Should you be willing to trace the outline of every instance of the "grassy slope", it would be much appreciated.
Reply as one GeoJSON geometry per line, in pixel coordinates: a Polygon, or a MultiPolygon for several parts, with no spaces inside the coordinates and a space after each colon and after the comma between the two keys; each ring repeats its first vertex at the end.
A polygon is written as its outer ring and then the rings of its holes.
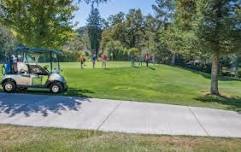
{"type": "Polygon", "coordinates": [[[218,108],[230,110],[241,111],[241,82],[232,80],[220,80],[220,88],[222,95],[227,96],[224,98],[212,98],[205,95],[209,92],[210,79],[207,75],[175,67],[172,67],[164,65],[157,65],[150,68],[143,67],[139,68],[131,68],[129,62],[112,62],[108,64],[109,69],[102,69],[99,62],[96,69],[91,69],[91,64],[88,62],[85,69],[81,71],[79,63],[61,63],[64,70],[63,74],[66,76],[70,88],[66,95],[80,96],[84,96],[100,98],[117,99],[149,102],[175,104],[179,105],[196,106],[218,108]]]}
{"type": "Polygon", "coordinates": [[[241,147],[241,139],[208,138],[202,137],[162,136],[152,136],[119,134],[88,131],[69,130],[63,129],[45,128],[41,128],[19,127],[0,125],[0,151],[22,151],[26,152],[31,151],[40,152],[44,151],[61,152],[75,151],[88,152],[128,152],[157,152],[161,151],[165,152],[169,151],[176,152],[174,151],[182,152],[186,151],[191,152],[204,152],[208,151],[213,152],[221,152],[219,151],[228,152],[235,152],[240,151],[241,147]]]}
{"type": "Polygon", "coordinates": [[[199,74],[192,71],[185,70],[180,68],[163,65],[158,65],[151,68],[142,67],[140,68],[130,68],[128,63],[122,62],[124,63],[111,63],[111,67],[120,67],[118,68],[111,68],[106,70],[102,69],[89,69],[80,70],[78,64],[69,63],[63,64],[64,72],[69,84],[70,88],[66,95],[82,95],[91,97],[104,98],[117,99],[141,101],[149,102],[173,104],[193,106],[198,106],[224,109],[240,111],[241,109],[241,82],[239,81],[224,80],[220,81],[220,89],[223,95],[229,98],[210,98],[205,96],[209,90],[209,85],[210,81],[207,75],[199,74]]]}

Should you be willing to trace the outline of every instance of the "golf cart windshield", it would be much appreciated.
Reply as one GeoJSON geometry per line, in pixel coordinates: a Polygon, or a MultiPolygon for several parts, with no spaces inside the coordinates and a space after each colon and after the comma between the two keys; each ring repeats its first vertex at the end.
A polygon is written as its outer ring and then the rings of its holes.
{"type": "Polygon", "coordinates": [[[45,49],[41,48],[32,48],[20,47],[16,49],[18,61],[21,62],[32,65],[41,65],[45,69],[51,72],[51,73],[56,72],[60,72],[59,58],[58,58],[62,51],[45,49]]]}

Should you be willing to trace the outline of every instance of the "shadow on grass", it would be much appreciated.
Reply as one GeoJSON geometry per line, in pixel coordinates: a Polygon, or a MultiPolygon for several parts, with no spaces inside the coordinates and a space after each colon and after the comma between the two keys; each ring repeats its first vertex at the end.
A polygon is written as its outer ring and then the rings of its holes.
{"type": "MultiPolygon", "coordinates": [[[[211,74],[199,71],[194,70],[189,68],[178,66],[172,66],[175,67],[185,70],[189,71],[195,74],[198,74],[202,76],[207,79],[211,79],[211,74]]],[[[217,78],[221,81],[241,81],[240,79],[232,77],[222,76],[221,75],[217,78]]]]}
{"type": "Polygon", "coordinates": [[[142,67],[140,66],[134,65],[136,66],[130,66],[133,68],[138,69],[142,67]]]}
{"type": "Polygon", "coordinates": [[[146,67],[148,66],[133,66],[131,67],[137,69],[146,68],[154,71],[155,70],[157,69],[155,68],[150,66],[146,67]]]}
{"type": "Polygon", "coordinates": [[[147,67],[152,70],[156,70],[156,68],[152,67],[147,67]]]}
{"type": "Polygon", "coordinates": [[[88,94],[92,94],[96,93],[92,91],[87,89],[81,89],[69,88],[67,92],[65,93],[64,94],[64,95],[69,96],[77,96],[86,98],[90,98],[92,97],[88,94]]]}
{"type": "Polygon", "coordinates": [[[216,103],[224,105],[225,105],[228,107],[225,109],[235,111],[241,113],[241,98],[239,97],[233,97],[233,98],[222,96],[218,96],[204,95],[206,96],[201,96],[197,98],[194,99],[205,103],[216,103]]]}

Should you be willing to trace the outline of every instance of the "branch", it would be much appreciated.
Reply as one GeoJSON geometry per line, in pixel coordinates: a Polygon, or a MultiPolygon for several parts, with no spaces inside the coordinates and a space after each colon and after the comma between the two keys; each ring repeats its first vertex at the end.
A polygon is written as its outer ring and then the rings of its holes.
{"type": "Polygon", "coordinates": [[[94,4],[94,3],[98,4],[109,1],[107,0],[77,0],[80,2],[84,2],[88,4],[94,4]]]}

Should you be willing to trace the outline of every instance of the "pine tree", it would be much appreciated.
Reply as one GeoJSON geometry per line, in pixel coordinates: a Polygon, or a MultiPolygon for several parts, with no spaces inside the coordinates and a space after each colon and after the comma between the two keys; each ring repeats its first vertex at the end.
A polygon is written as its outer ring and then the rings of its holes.
{"type": "Polygon", "coordinates": [[[87,3],[88,4],[97,4],[98,5],[100,3],[107,2],[109,0],[79,0],[79,2],[83,1],[87,3]]]}
{"type": "Polygon", "coordinates": [[[173,0],[156,0],[155,3],[155,5],[152,5],[152,7],[154,11],[156,20],[158,21],[160,27],[161,26],[166,27],[168,23],[170,23],[173,18],[175,6],[175,1],[173,0]]]}
{"type": "Polygon", "coordinates": [[[94,4],[92,4],[91,6],[91,10],[88,20],[87,18],[88,25],[87,23],[88,30],[88,34],[90,43],[90,47],[93,54],[97,54],[98,55],[100,47],[101,37],[102,30],[101,29],[101,17],[98,9],[94,7],[94,4]]]}
{"type": "Polygon", "coordinates": [[[162,46],[165,48],[164,51],[169,53],[170,51],[171,57],[171,64],[175,65],[176,61],[176,57],[178,53],[179,55],[182,45],[182,34],[178,28],[177,23],[177,15],[176,10],[177,11],[176,7],[178,7],[179,1],[171,0],[156,0],[156,4],[152,6],[155,13],[155,16],[159,24],[159,35],[162,46]]]}
{"type": "Polygon", "coordinates": [[[212,53],[212,62],[211,83],[211,87],[210,91],[212,95],[219,95],[218,82],[218,75],[220,62],[220,57],[224,54],[241,51],[241,26],[240,28],[241,23],[238,19],[239,15],[237,12],[237,10],[241,5],[240,1],[236,0],[197,0],[196,3],[197,11],[195,21],[194,23],[195,33],[198,39],[199,44],[199,48],[203,51],[207,51],[212,53]]]}
{"type": "Polygon", "coordinates": [[[192,30],[192,24],[195,17],[196,9],[196,0],[176,0],[175,7],[175,13],[174,18],[175,16],[175,21],[176,26],[180,31],[185,32],[192,30]]]}
{"type": "Polygon", "coordinates": [[[188,47],[198,52],[206,53],[211,55],[212,64],[211,77],[211,86],[210,91],[211,95],[219,95],[218,79],[218,75],[220,68],[220,57],[226,54],[236,52],[241,50],[241,26],[240,16],[239,12],[241,3],[237,0],[178,0],[176,6],[176,21],[177,29],[183,33],[188,33],[187,35],[191,36],[188,41],[184,40],[188,37],[182,36],[182,38],[184,41],[184,47],[188,47]]]}
{"type": "Polygon", "coordinates": [[[138,48],[140,51],[144,44],[144,29],[145,31],[144,24],[144,18],[141,10],[139,9],[131,9],[127,15],[126,14],[125,30],[126,28],[125,32],[126,36],[125,36],[127,47],[128,48],[138,48]]]}

